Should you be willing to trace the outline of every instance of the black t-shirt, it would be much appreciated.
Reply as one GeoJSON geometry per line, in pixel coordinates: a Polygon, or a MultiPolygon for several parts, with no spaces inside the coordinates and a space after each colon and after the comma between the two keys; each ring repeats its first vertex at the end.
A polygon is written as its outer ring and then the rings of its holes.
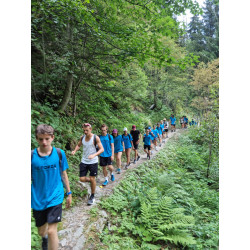
{"type": "Polygon", "coordinates": [[[130,133],[131,134],[133,139],[133,143],[134,143],[139,140],[139,136],[140,132],[139,130],[131,130],[130,133]]]}

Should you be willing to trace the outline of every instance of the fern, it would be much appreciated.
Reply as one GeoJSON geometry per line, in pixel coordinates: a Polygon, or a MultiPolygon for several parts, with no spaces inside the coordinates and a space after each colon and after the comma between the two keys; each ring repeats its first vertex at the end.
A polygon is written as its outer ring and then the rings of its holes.
{"type": "Polygon", "coordinates": [[[188,216],[184,215],[185,209],[181,208],[174,208],[173,205],[172,198],[165,196],[161,197],[160,198],[156,188],[151,188],[148,192],[146,199],[141,205],[141,214],[140,219],[147,233],[144,233],[144,240],[148,242],[151,237],[153,242],[160,240],[168,241],[177,244],[188,245],[196,243],[191,235],[189,234],[187,229],[194,225],[194,219],[192,216],[188,216]],[[148,234],[150,231],[151,235],[148,234]]]}

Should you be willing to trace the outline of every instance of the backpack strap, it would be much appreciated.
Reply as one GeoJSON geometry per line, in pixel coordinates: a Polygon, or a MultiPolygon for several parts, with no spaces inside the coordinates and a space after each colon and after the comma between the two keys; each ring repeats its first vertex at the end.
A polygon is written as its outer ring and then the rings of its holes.
{"type": "Polygon", "coordinates": [[[96,140],[96,134],[94,134],[94,144],[96,148],[96,143],[97,145],[96,140]]]}

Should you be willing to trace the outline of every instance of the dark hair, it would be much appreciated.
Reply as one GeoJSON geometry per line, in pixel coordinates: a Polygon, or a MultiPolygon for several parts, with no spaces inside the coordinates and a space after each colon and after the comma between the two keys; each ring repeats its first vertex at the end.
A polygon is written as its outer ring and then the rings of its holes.
{"type": "Polygon", "coordinates": [[[108,132],[108,126],[106,124],[102,124],[101,126],[101,130],[103,127],[107,127],[106,128],[108,132]]]}
{"type": "Polygon", "coordinates": [[[38,134],[47,134],[53,136],[54,134],[54,128],[52,126],[45,124],[42,124],[38,125],[35,131],[36,136],[36,138],[38,134]]]}

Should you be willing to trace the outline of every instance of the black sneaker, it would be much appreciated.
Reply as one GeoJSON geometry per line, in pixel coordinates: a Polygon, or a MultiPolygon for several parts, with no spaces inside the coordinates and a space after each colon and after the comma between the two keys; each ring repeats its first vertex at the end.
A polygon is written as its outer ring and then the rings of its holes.
{"type": "Polygon", "coordinates": [[[42,237],[42,250],[48,250],[48,238],[46,237],[42,237]]]}
{"type": "Polygon", "coordinates": [[[90,194],[92,195],[90,196],[87,204],[89,205],[93,205],[95,201],[94,194],[90,194]]]}
{"type": "Polygon", "coordinates": [[[149,156],[149,161],[150,159],[150,154],[149,156]]]}
{"type": "Polygon", "coordinates": [[[133,163],[136,164],[136,159],[134,159],[133,163]]]}
{"type": "Polygon", "coordinates": [[[137,161],[139,161],[140,157],[138,154],[137,161]]]}

